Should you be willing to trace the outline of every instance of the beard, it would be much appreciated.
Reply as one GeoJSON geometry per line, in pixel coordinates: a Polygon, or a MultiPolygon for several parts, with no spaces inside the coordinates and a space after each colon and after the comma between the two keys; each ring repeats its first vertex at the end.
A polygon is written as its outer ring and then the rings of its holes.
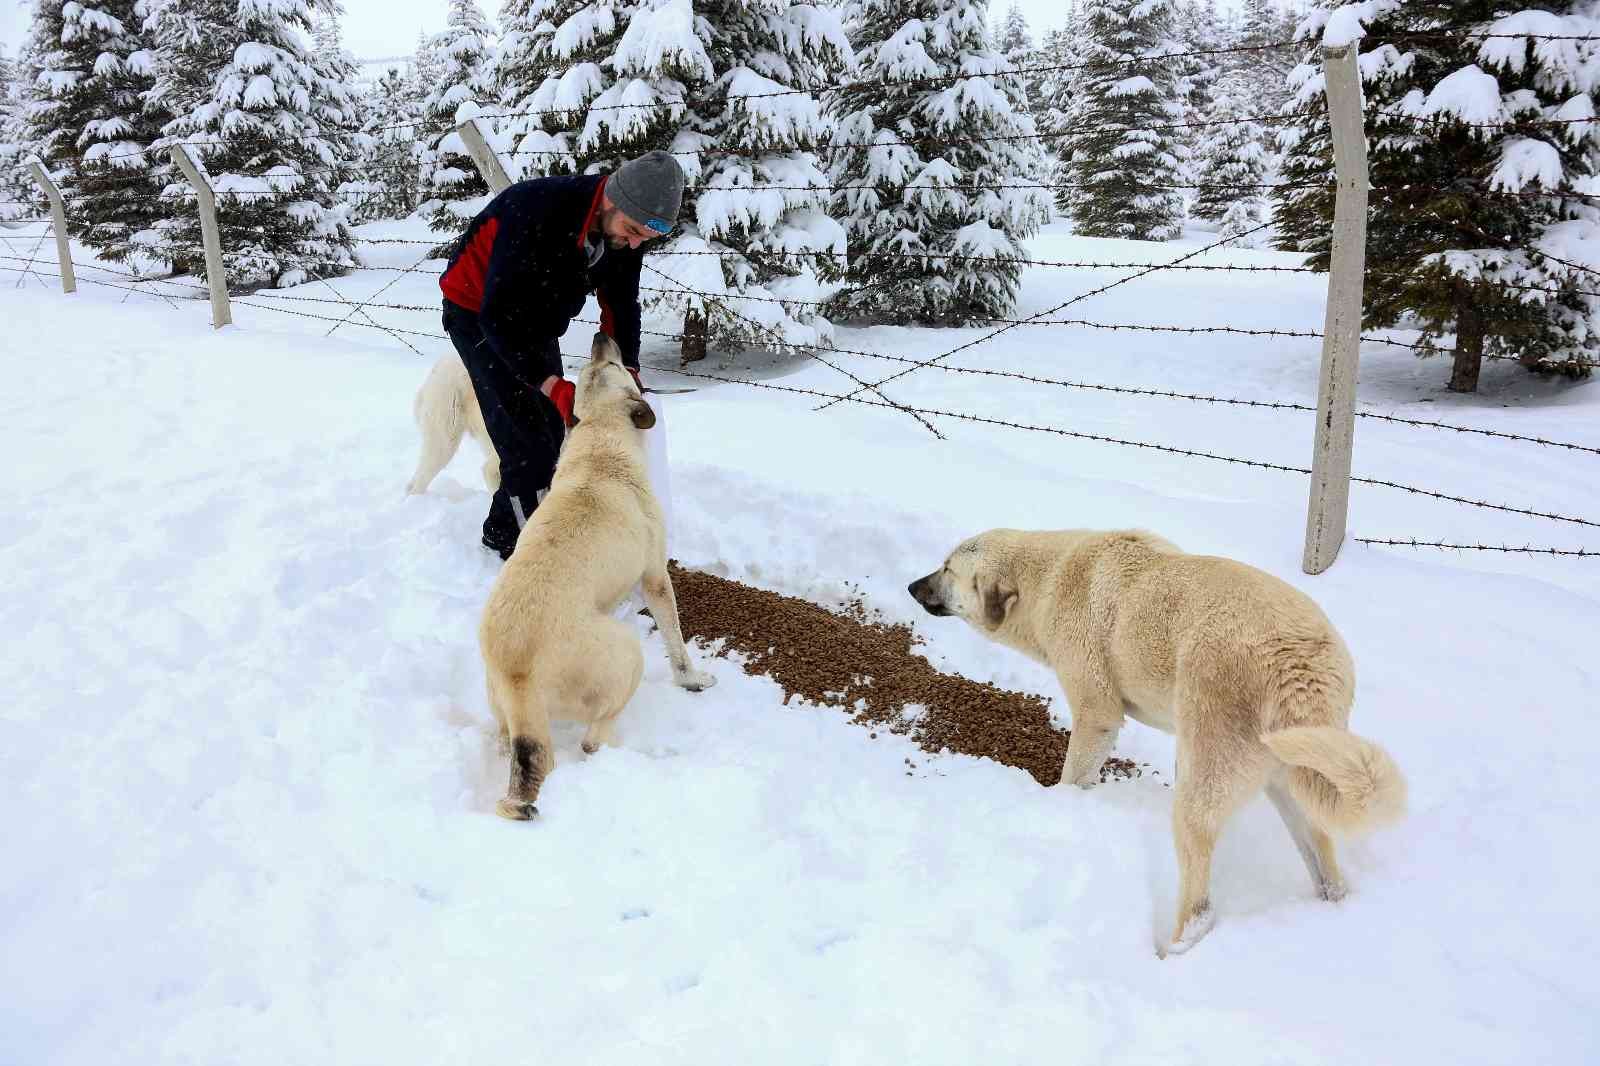
{"type": "Polygon", "coordinates": [[[599,220],[598,234],[610,250],[622,250],[628,248],[628,242],[626,238],[612,235],[611,230],[620,214],[619,208],[603,208],[599,220]]]}

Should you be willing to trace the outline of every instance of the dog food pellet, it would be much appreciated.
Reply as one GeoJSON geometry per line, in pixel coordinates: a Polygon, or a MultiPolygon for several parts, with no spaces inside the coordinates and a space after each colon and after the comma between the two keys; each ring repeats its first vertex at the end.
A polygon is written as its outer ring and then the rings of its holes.
{"type": "MultiPolygon", "coordinates": [[[[717,656],[741,656],[746,674],[769,676],[785,690],[784,705],[796,698],[809,704],[846,709],[858,724],[908,736],[930,755],[947,751],[984,757],[1025,770],[1044,786],[1059,782],[1070,735],[1050,724],[1048,699],[940,672],[914,650],[923,642],[909,625],[884,623],[858,593],[839,610],[673,565],[672,576],[684,636],[709,645],[721,640],[717,656]],[[908,704],[927,708],[911,721],[903,715],[908,704]]],[[[1138,777],[1142,770],[1128,759],[1110,758],[1101,779],[1138,777]]]]}

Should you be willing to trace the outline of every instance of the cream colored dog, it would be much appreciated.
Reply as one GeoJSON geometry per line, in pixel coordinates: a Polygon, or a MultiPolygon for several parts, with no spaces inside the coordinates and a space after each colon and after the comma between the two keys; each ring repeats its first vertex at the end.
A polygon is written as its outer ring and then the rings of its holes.
{"type": "Polygon", "coordinates": [[[656,422],[611,339],[596,333],[590,360],[578,378],[574,409],[579,424],[569,432],[549,492],[528,521],[492,589],[479,629],[490,703],[511,754],[510,783],[497,813],[519,821],[533,817],[541,785],[554,764],[549,721],[556,718],[589,723],[581,745],[589,754],[610,741],[613,723],[638,687],[644,666],[637,633],[612,614],[637,584],[666,645],[674,683],[696,692],[713,685],[715,678],[691,668],[668,570],[664,523],[647,475],[643,434],[656,422]]]}
{"type": "Polygon", "coordinates": [[[412,411],[421,437],[421,452],[416,470],[407,487],[407,494],[423,494],[437,475],[452,459],[464,434],[470,433],[484,455],[482,473],[489,492],[497,491],[500,481],[499,458],[488,433],[467,370],[455,352],[440,357],[417,392],[412,411]]]}
{"type": "Polygon", "coordinates": [[[930,614],[958,616],[992,639],[1012,647],[1055,670],[1071,708],[1072,730],[1062,780],[1087,788],[1095,783],[1126,715],[1178,737],[1173,829],[1181,880],[1171,951],[1183,951],[1206,933],[1213,919],[1208,898],[1213,847],[1226,820],[1263,787],[1283,819],[1323,899],[1338,900],[1345,892],[1330,833],[1364,830],[1401,817],[1405,804],[1405,779],[1385,751],[1346,729],[1354,692],[1354,665],[1341,638],[1319,608],[1297,589],[1260,570],[1223,558],[1189,555],[1159,537],[1141,532],[992,530],[960,544],[940,569],[910,584],[909,592],[930,614]]]}

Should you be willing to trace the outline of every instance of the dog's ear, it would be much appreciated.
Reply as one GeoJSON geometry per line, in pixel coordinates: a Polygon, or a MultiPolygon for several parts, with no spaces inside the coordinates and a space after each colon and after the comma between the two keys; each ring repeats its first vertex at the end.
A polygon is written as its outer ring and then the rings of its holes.
{"type": "Polygon", "coordinates": [[[979,586],[982,614],[990,628],[998,628],[1006,619],[1009,612],[1018,600],[1018,591],[1008,579],[998,577],[979,582],[979,586]]]}
{"type": "Polygon", "coordinates": [[[656,416],[652,408],[642,399],[630,400],[629,412],[634,427],[641,429],[651,429],[656,423],[656,416]]]}

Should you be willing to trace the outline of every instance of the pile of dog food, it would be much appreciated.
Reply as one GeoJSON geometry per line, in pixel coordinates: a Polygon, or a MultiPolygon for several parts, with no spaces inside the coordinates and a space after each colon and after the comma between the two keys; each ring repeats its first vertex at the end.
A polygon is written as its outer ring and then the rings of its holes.
{"type": "MultiPolygon", "coordinates": [[[[737,656],[747,674],[769,676],[785,690],[785,704],[795,700],[845,710],[875,738],[880,730],[908,736],[927,752],[949,751],[989,758],[1027,771],[1043,786],[1059,782],[1070,734],[1051,725],[1048,699],[937,671],[916,649],[923,642],[909,625],[885,623],[856,597],[840,611],[673,564],[672,576],[685,639],[714,647],[721,657],[737,656]]],[[[1110,758],[1101,779],[1137,777],[1141,769],[1128,759],[1110,758]]]]}

